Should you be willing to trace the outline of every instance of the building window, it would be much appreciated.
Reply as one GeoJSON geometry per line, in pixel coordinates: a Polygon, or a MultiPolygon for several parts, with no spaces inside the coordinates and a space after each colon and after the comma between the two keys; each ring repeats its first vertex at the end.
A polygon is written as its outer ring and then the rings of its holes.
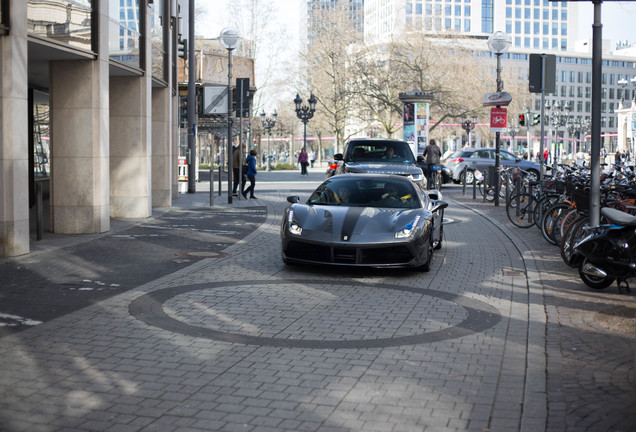
{"type": "Polygon", "coordinates": [[[540,47],[540,39],[538,37],[534,37],[536,38],[533,38],[533,48],[539,49],[540,47]]]}
{"type": "Polygon", "coordinates": [[[512,18],[512,9],[511,7],[507,7],[506,10],[506,18],[512,18]]]}
{"type": "Polygon", "coordinates": [[[471,27],[470,23],[471,23],[469,19],[464,19],[464,32],[469,32],[471,31],[471,27]]]}
{"type": "Polygon", "coordinates": [[[421,15],[422,13],[422,5],[421,3],[417,3],[416,6],[416,13],[417,15],[421,15]]]}
{"type": "Polygon", "coordinates": [[[507,35],[512,33],[512,22],[508,20],[507,20],[505,26],[507,35]]]}
{"type": "Polygon", "coordinates": [[[411,3],[407,3],[406,6],[406,14],[408,15],[412,14],[412,5],[411,3]]]}
{"type": "Polygon", "coordinates": [[[493,22],[494,16],[493,7],[494,0],[482,0],[482,32],[488,34],[493,33],[493,22]]]}
{"type": "Polygon", "coordinates": [[[531,34],[531,23],[527,21],[524,24],[524,33],[527,34],[531,34]]]}
{"type": "MultiPolygon", "coordinates": [[[[27,34],[45,39],[56,44],[87,51],[95,51],[92,34],[94,14],[91,0],[80,2],[69,0],[49,0],[44,5],[42,1],[27,0],[27,34]]],[[[5,15],[7,11],[3,11],[2,19],[8,19],[5,15]]],[[[6,2],[0,0],[0,4],[4,5],[6,2]]]]}

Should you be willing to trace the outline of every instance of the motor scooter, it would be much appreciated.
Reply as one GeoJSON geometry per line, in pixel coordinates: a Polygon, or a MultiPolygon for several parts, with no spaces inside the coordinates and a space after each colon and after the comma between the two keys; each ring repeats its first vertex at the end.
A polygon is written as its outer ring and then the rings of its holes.
{"type": "Polygon", "coordinates": [[[581,255],[579,266],[579,275],[585,284],[594,289],[603,289],[609,287],[616,279],[620,294],[624,290],[630,293],[628,279],[636,276],[636,216],[611,208],[601,208],[601,215],[611,223],[588,228],[585,237],[574,246],[576,252],[581,255]]]}

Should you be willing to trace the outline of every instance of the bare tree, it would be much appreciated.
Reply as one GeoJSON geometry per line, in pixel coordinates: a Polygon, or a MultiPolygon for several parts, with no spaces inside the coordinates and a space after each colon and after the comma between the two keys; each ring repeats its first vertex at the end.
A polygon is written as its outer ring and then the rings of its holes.
{"type": "Polygon", "coordinates": [[[355,83],[350,63],[351,53],[355,51],[355,46],[361,43],[362,35],[352,27],[348,9],[346,4],[337,4],[334,8],[314,11],[318,31],[312,36],[311,43],[303,57],[306,66],[307,82],[311,92],[316,96],[318,103],[314,124],[315,129],[317,124],[324,126],[326,130],[334,133],[336,138],[335,151],[339,152],[346,137],[345,133],[349,118],[353,108],[355,83]]]}

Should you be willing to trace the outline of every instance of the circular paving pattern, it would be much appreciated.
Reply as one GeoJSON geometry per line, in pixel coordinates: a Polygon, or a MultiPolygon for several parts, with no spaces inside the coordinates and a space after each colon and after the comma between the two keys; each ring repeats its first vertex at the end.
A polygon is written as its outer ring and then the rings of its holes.
{"type": "Polygon", "coordinates": [[[327,284],[319,280],[301,282],[264,280],[256,281],[208,283],[169,288],[146,294],[134,300],[129,307],[130,313],[139,320],[153,326],[185,335],[233,343],[268,346],[329,349],[352,348],[374,348],[427,343],[461,337],[483,331],[497,324],[502,319],[497,310],[486,303],[460,295],[434,290],[422,290],[390,284],[327,284]]]}

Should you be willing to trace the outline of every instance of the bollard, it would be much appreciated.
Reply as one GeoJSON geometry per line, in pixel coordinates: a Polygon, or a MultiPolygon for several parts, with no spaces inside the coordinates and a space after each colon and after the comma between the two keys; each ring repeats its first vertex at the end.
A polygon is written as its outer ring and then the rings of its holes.
{"type": "Polygon", "coordinates": [[[213,167],[211,167],[210,170],[210,189],[209,194],[210,202],[209,206],[212,207],[214,204],[214,177],[213,179],[214,175],[213,167]]]}
{"type": "Polygon", "coordinates": [[[505,173],[504,182],[506,190],[505,195],[505,202],[507,203],[510,197],[509,181],[509,177],[510,173],[508,172],[505,173]]]}
{"type": "Polygon", "coordinates": [[[221,196],[222,192],[222,167],[219,163],[219,170],[218,168],[219,173],[218,178],[218,195],[221,196]]]}
{"type": "Polygon", "coordinates": [[[472,183],[473,195],[473,200],[475,200],[476,199],[477,183],[475,172],[474,170],[473,172],[473,179],[472,183]]]}
{"type": "Polygon", "coordinates": [[[462,193],[464,197],[466,193],[466,178],[467,166],[464,166],[462,178],[462,193]]]}
{"type": "Polygon", "coordinates": [[[36,184],[36,237],[37,241],[42,240],[43,236],[43,207],[42,188],[42,184],[39,180],[36,184]]]}

